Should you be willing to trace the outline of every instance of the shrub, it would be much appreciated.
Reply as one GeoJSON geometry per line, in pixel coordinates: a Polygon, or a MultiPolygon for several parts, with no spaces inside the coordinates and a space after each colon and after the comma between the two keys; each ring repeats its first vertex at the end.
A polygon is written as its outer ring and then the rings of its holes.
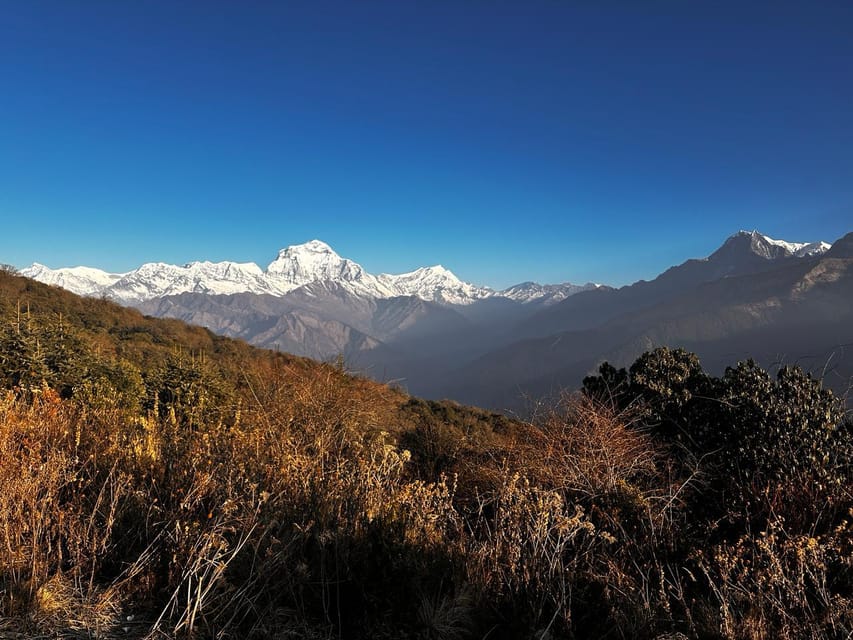
{"type": "MultiPolygon", "coordinates": [[[[824,526],[838,519],[852,479],[853,431],[845,424],[843,404],[828,390],[797,367],[782,367],[775,380],[751,360],[729,368],[720,379],[703,373],[695,354],[662,348],[641,356],[631,367],[618,398],[621,407],[639,403],[643,423],[683,461],[702,460],[714,497],[704,495],[697,504],[697,516],[713,519],[727,514],[730,518],[766,518],[771,511],[784,509],[792,526],[798,517],[804,527],[814,525],[819,513],[824,526]]],[[[599,375],[585,380],[585,393],[591,397],[601,397],[601,390],[620,377],[604,364],[599,375]]]]}

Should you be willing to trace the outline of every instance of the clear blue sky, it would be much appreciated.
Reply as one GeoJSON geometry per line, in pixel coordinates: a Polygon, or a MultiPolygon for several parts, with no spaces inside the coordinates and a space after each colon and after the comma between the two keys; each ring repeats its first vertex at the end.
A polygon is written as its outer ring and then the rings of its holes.
{"type": "Polygon", "coordinates": [[[650,276],[688,257],[707,255],[729,234],[745,227],[787,240],[832,240],[853,228],[853,3],[847,0],[821,2],[661,0],[388,0],[215,2],[29,0],[6,3],[0,25],[0,260],[23,267],[36,260],[54,267],[84,264],[119,271],[150,261],[184,262],[199,259],[269,262],[280,247],[319,237],[372,271],[398,272],[440,262],[467,280],[499,287],[523,280],[624,283],[650,276]]]}

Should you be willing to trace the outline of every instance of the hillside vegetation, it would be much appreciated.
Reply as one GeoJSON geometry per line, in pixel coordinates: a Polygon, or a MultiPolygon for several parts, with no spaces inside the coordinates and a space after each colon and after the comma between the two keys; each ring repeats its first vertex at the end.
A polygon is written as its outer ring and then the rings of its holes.
{"type": "Polygon", "coordinates": [[[674,631],[696,638],[850,638],[853,626],[853,429],[836,397],[798,369],[783,369],[775,379],[749,361],[710,377],[691,353],[664,348],[645,354],[627,371],[603,365],[598,376],[588,377],[582,390],[522,421],[455,404],[420,400],[346,372],[344,368],[262,350],[174,321],[152,319],[105,301],[84,299],[2,271],[0,288],[0,630],[30,634],[98,637],[503,639],[508,638],[654,638],[674,631]]]}

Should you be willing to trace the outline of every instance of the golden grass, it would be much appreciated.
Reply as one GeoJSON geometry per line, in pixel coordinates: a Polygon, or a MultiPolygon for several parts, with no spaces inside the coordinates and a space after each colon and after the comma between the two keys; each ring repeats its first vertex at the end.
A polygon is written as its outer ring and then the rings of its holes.
{"type": "MultiPolygon", "coordinates": [[[[527,424],[446,403],[415,402],[397,391],[347,374],[341,368],[249,351],[179,325],[158,325],[116,308],[103,317],[87,302],[63,298],[68,312],[97,325],[129,318],[145,328],[131,345],[156,367],[108,363],[124,385],[85,376],[97,358],[80,365],[82,381],[65,400],[45,384],[33,384],[0,395],[0,625],[30,634],[140,637],[339,638],[649,638],[676,630],[694,637],[743,639],[849,637],[853,630],[853,516],[812,532],[772,512],[760,528],[725,529],[718,521],[694,522],[714,471],[675,455],[639,426],[631,412],[620,413],[582,396],[566,395],[552,411],[527,424]],[[222,367],[204,358],[145,351],[148,338],[171,344],[184,333],[234,359],[222,367]]],[[[129,347],[102,339],[111,359],[129,347]]],[[[798,495],[822,495],[815,487],[803,486],[798,495]]],[[[754,523],[756,519],[739,514],[731,522],[754,523]]]]}

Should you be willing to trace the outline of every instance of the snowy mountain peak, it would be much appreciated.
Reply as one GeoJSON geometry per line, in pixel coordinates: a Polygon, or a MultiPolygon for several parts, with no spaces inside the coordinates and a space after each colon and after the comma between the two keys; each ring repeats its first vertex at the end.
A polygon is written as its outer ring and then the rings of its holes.
{"type": "Polygon", "coordinates": [[[85,296],[98,295],[102,290],[118,281],[125,274],[114,274],[97,269],[83,266],[52,269],[42,264],[36,262],[29,267],[22,270],[21,274],[50,285],[57,286],[85,296]]]}
{"type": "Polygon", "coordinates": [[[106,288],[104,292],[111,297],[121,302],[134,302],[153,298],[190,292],[214,294],[230,294],[250,291],[258,293],[275,293],[264,280],[262,271],[255,263],[217,262],[191,262],[181,266],[158,262],[144,264],[137,269],[125,275],[106,288]]]}
{"type": "Polygon", "coordinates": [[[147,263],[128,273],[112,274],[85,267],[66,268],[53,270],[37,263],[24,270],[23,274],[46,283],[60,286],[82,295],[104,295],[120,302],[132,304],[161,297],[186,293],[200,293],[214,295],[248,293],[282,296],[307,285],[335,285],[355,295],[376,298],[410,296],[442,304],[465,305],[481,299],[497,296],[507,297],[519,302],[537,301],[548,304],[585,288],[570,284],[518,287],[502,292],[464,282],[448,269],[439,264],[397,275],[385,274],[375,276],[365,271],[358,263],[340,256],[326,243],[316,239],[281,249],[265,270],[254,263],[195,261],[178,266],[160,262],[147,263]]]}
{"type": "Polygon", "coordinates": [[[206,261],[194,261],[189,263],[185,264],[183,268],[194,271],[220,274],[224,276],[241,272],[249,272],[261,275],[263,272],[258,265],[252,262],[244,263],[240,263],[229,261],[216,262],[206,261]]]}
{"type": "Polygon", "coordinates": [[[805,243],[800,243],[801,245],[794,251],[794,255],[798,257],[804,257],[809,256],[822,255],[828,251],[832,246],[831,244],[823,241],[817,241],[819,242],[805,243]]]}
{"type": "Polygon", "coordinates": [[[571,283],[553,284],[547,284],[543,285],[536,282],[527,281],[502,290],[498,295],[524,303],[539,302],[546,304],[553,304],[579,292],[598,288],[601,286],[590,282],[583,285],[576,285],[571,283]]]}
{"type": "Polygon", "coordinates": [[[318,240],[313,240],[302,244],[289,246],[280,250],[277,255],[276,259],[269,264],[266,271],[270,273],[283,273],[293,270],[295,264],[309,270],[327,267],[331,265],[338,265],[345,261],[328,245],[318,240]]]}
{"type": "Polygon", "coordinates": [[[822,241],[808,243],[777,240],[763,234],[756,230],[750,231],[742,230],[727,239],[725,244],[715,253],[746,250],[764,259],[771,260],[787,257],[803,257],[821,255],[830,249],[830,244],[822,241]]]}
{"type": "Polygon", "coordinates": [[[453,272],[439,264],[427,267],[422,267],[406,274],[402,274],[397,277],[409,276],[420,279],[430,278],[447,282],[460,283],[462,282],[453,272]]]}
{"type": "Polygon", "coordinates": [[[278,254],[278,258],[294,255],[325,254],[329,254],[339,258],[338,254],[326,243],[317,239],[315,239],[301,244],[289,246],[280,250],[278,254]]]}
{"type": "Polygon", "coordinates": [[[282,290],[292,289],[309,283],[328,280],[361,283],[372,278],[359,264],[341,257],[327,244],[318,240],[313,240],[303,244],[290,246],[279,251],[277,258],[267,266],[266,275],[273,279],[282,290]]]}
{"type": "Polygon", "coordinates": [[[430,267],[422,267],[410,272],[397,275],[383,274],[379,276],[380,281],[400,295],[414,296],[424,300],[450,304],[463,304],[494,295],[494,291],[486,287],[480,287],[464,282],[449,270],[440,265],[435,265],[430,267]]]}
{"type": "Polygon", "coordinates": [[[335,253],[331,246],[324,242],[318,239],[314,239],[307,242],[302,245],[295,245],[294,248],[304,248],[308,250],[335,253]]]}

